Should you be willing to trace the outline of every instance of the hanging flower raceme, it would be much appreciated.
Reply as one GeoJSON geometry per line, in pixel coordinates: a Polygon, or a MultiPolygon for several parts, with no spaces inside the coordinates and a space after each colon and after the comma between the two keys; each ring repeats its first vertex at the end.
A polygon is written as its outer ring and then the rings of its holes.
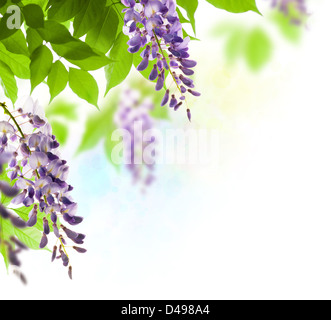
{"type": "Polygon", "coordinates": [[[155,147],[156,142],[154,136],[148,136],[148,131],[152,134],[152,130],[155,126],[155,120],[150,116],[150,112],[154,109],[154,105],[147,99],[140,101],[139,92],[129,89],[123,92],[116,112],[114,116],[114,121],[118,128],[124,131],[123,147],[124,161],[132,175],[134,183],[141,182],[144,186],[148,186],[154,181],[155,157],[156,152],[155,147]]]}
{"type": "Polygon", "coordinates": [[[85,235],[70,230],[64,225],[75,226],[81,223],[84,218],[76,216],[77,206],[69,193],[74,189],[67,181],[69,167],[66,161],[61,158],[58,150],[59,144],[54,136],[50,125],[42,113],[38,113],[38,105],[30,101],[31,111],[25,108],[10,112],[4,103],[0,104],[9,117],[8,121],[0,121],[0,137],[1,145],[0,152],[6,155],[9,164],[7,171],[8,177],[20,191],[10,203],[16,206],[23,206],[31,209],[25,223],[27,227],[35,227],[38,221],[42,221],[42,235],[39,246],[42,250],[48,245],[52,236],[56,241],[53,249],[52,262],[56,258],[62,259],[63,265],[69,268],[69,275],[72,279],[72,268],[69,262],[69,256],[67,250],[67,242],[74,242],[73,248],[80,253],[86,250],[75,246],[84,243],[85,235]],[[23,124],[17,123],[22,119],[23,124]]]}
{"type": "MultiPolygon", "coordinates": [[[[193,68],[197,65],[196,61],[190,59],[188,44],[191,41],[189,36],[184,38],[182,26],[180,22],[178,14],[176,10],[177,6],[175,0],[140,0],[139,4],[132,0],[122,0],[122,3],[128,8],[124,10],[125,33],[129,33],[130,39],[128,42],[129,48],[129,52],[136,53],[143,49],[141,53],[142,61],[137,67],[138,71],[143,71],[147,69],[150,63],[154,65],[148,79],[156,82],[155,90],[159,91],[165,87],[166,74],[169,72],[175,84],[177,93],[167,89],[161,105],[163,106],[167,105],[177,111],[185,102],[187,93],[196,96],[200,96],[200,93],[194,90],[195,86],[193,80],[189,78],[194,74],[193,68]]],[[[191,112],[189,107],[186,108],[188,119],[191,120],[191,112]]]]}
{"type": "MultiPolygon", "coordinates": [[[[0,250],[3,254],[5,258],[11,266],[15,267],[14,273],[18,275],[23,283],[26,284],[26,279],[23,273],[19,269],[21,266],[21,262],[18,256],[23,251],[28,249],[17,237],[15,233],[11,233],[7,230],[21,229],[26,227],[26,223],[14,213],[6,208],[1,202],[0,204],[0,250]]],[[[19,193],[18,189],[10,185],[8,182],[1,179],[0,182],[0,192],[2,196],[1,199],[10,199],[14,197],[19,193]]],[[[8,163],[11,158],[11,153],[1,152],[0,155],[0,175],[2,176],[4,170],[4,166],[8,167],[8,163]]]]}
{"type": "Polygon", "coordinates": [[[307,9],[306,2],[305,0],[272,0],[272,7],[276,7],[285,15],[290,17],[292,23],[294,24],[301,25],[306,19],[309,14],[307,9]]]}

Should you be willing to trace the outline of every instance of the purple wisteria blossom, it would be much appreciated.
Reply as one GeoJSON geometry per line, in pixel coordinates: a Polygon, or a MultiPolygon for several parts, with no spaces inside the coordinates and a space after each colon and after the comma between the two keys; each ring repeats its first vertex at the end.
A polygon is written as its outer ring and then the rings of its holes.
{"type": "Polygon", "coordinates": [[[139,92],[129,89],[128,89],[123,91],[117,110],[114,116],[114,121],[118,128],[126,132],[123,136],[124,162],[132,175],[134,183],[141,182],[144,186],[148,186],[154,181],[155,157],[156,152],[155,145],[157,142],[152,134],[152,129],[155,127],[155,120],[151,117],[150,112],[154,109],[154,105],[148,100],[140,101],[139,92]],[[150,137],[148,133],[151,133],[150,137]]]}
{"type": "MultiPolygon", "coordinates": [[[[38,104],[30,100],[27,107],[10,112],[5,104],[1,104],[6,114],[10,116],[8,121],[0,121],[0,153],[6,157],[8,163],[7,176],[13,182],[16,189],[21,191],[12,199],[11,204],[15,206],[24,206],[31,209],[26,222],[26,227],[35,227],[38,221],[42,221],[42,234],[39,247],[43,250],[48,244],[52,233],[58,245],[59,256],[65,266],[69,266],[69,259],[66,249],[67,240],[80,245],[84,243],[85,235],[71,231],[63,224],[67,223],[70,226],[76,226],[82,222],[83,218],[76,215],[77,205],[69,193],[74,189],[67,181],[69,169],[67,162],[61,158],[58,148],[59,144],[52,132],[52,128],[45,117],[38,104]],[[22,118],[22,126],[17,122],[22,118]]],[[[72,268],[70,268],[68,276],[72,277],[72,268]]]]}
{"type": "Polygon", "coordinates": [[[276,7],[285,15],[290,17],[291,19],[291,23],[299,25],[301,25],[308,15],[309,15],[308,12],[306,4],[306,0],[272,0],[272,7],[276,7]]]}
{"type": "MultiPolygon", "coordinates": [[[[143,48],[141,53],[142,61],[137,67],[137,71],[145,71],[152,62],[153,67],[149,77],[150,81],[156,81],[155,90],[160,92],[165,86],[166,76],[169,72],[174,82],[176,90],[179,96],[174,98],[169,106],[175,110],[178,110],[186,99],[186,93],[190,93],[194,96],[200,96],[199,92],[192,90],[196,87],[193,82],[189,77],[194,74],[193,68],[197,65],[196,61],[189,59],[188,47],[190,40],[190,36],[184,37],[182,28],[177,11],[177,5],[175,0],[140,0],[138,4],[133,0],[122,0],[122,2],[127,8],[123,10],[125,13],[124,20],[125,26],[123,31],[131,37],[128,43],[130,53],[137,53],[143,48]]],[[[168,104],[170,96],[167,90],[165,96],[162,102],[163,106],[168,104]]],[[[189,107],[186,108],[188,119],[191,120],[191,113],[189,107]]]]}
{"type": "MultiPolygon", "coordinates": [[[[7,255],[8,262],[11,266],[15,267],[15,274],[17,274],[23,283],[26,284],[26,279],[24,275],[18,268],[21,267],[21,262],[19,258],[19,254],[24,250],[29,249],[13,234],[4,236],[3,229],[3,220],[7,220],[12,224],[12,228],[18,228],[20,229],[26,227],[26,223],[20,218],[10,210],[9,210],[0,202],[0,246],[2,249],[2,254],[7,255]]],[[[0,194],[2,195],[2,199],[15,197],[19,193],[18,189],[12,186],[7,182],[2,179],[0,181],[0,194]]],[[[8,166],[8,162],[10,161],[11,157],[11,153],[2,152],[0,155],[0,176],[4,170],[3,166],[8,166]]]]}

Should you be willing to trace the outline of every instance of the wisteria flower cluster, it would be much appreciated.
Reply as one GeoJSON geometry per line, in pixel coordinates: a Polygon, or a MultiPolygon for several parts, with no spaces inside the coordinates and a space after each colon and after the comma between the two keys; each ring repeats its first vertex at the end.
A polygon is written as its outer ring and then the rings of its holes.
{"type": "MultiPolygon", "coordinates": [[[[191,37],[183,37],[183,29],[176,10],[177,5],[175,0],[140,0],[138,4],[133,0],[122,0],[122,3],[126,6],[124,19],[126,30],[130,37],[128,42],[129,48],[129,52],[134,53],[138,52],[143,48],[141,55],[143,59],[136,69],[140,71],[146,70],[152,60],[153,67],[148,79],[152,81],[156,81],[155,91],[160,91],[165,85],[166,72],[169,71],[174,81],[179,97],[168,88],[162,101],[161,105],[164,106],[168,104],[170,108],[177,110],[182,106],[186,99],[187,92],[195,96],[200,96],[200,93],[194,90],[195,86],[193,80],[188,78],[194,74],[193,68],[197,65],[196,61],[189,59],[188,46],[191,37]]],[[[191,112],[189,107],[186,107],[187,115],[191,122],[191,112]]]]}
{"type": "MultiPolygon", "coordinates": [[[[18,256],[24,250],[29,249],[13,234],[7,239],[3,238],[3,223],[0,223],[0,250],[6,252],[8,258],[9,264],[16,267],[15,272],[19,277],[24,284],[27,283],[25,275],[17,268],[21,268],[21,262],[18,256]]],[[[0,219],[4,219],[10,222],[13,227],[21,229],[26,227],[26,223],[0,203],[0,219]]],[[[18,188],[11,186],[8,182],[0,181],[0,193],[4,195],[7,198],[12,198],[16,196],[19,192],[18,188]]],[[[4,152],[0,154],[0,176],[3,172],[3,167],[8,165],[8,161],[9,161],[11,157],[10,153],[4,152]]]]}
{"type": "Polygon", "coordinates": [[[291,22],[294,24],[301,25],[308,15],[308,12],[305,0],[272,0],[272,7],[278,7],[278,8],[283,14],[287,16],[292,15],[291,18],[291,22]]]}
{"type": "Polygon", "coordinates": [[[124,161],[132,175],[134,183],[142,182],[143,186],[148,186],[152,184],[155,178],[154,174],[155,164],[155,156],[156,152],[155,147],[156,141],[154,136],[146,137],[147,131],[152,130],[155,126],[155,120],[151,117],[150,113],[154,108],[154,104],[147,99],[141,102],[139,92],[129,89],[122,91],[122,96],[119,103],[118,108],[114,116],[114,121],[118,129],[124,130],[126,134],[123,135],[124,161]],[[146,152],[147,148],[152,149],[146,152]]]}
{"type": "Polygon", "coordinates": [[[71,230],[66,225],[75,226],[84,221],[82,217],[76,216],[77,205],[69,194],[74,189],[67,181],[69,167],[66,161],[61,159],[58,149],[59,144],[52,132],[52,128],[42,113],[38,112],[38,104],[30,102],[30,110],[19,109],[11,113],[3,102],[1,106],[9,117],[8,121],[0,121],[0,154],[4,154],[8,161],[8,176],[15,184],[15,188],[21,191],[12,199],[11,204],[31,208],[26,224],[27,227],[33,227],[37,224],[38,220],[42,220],[43,231],[39,246],[42,250],[48,245],[50,236],[55,235],[56,243],[53,248],[52,261],[57,258],[62,260],[64,266],[68,268],[69,277],[72,278],[72,268],[67,250],[67,240],[75,244],[70,247],[83,254],[86,250],[77,246],[84,243],[85,235],[71,230]],[[22,118],[23,124],[17,122],[22,118]],[[26,128],[23,133],[22,127],[26,128]]]}

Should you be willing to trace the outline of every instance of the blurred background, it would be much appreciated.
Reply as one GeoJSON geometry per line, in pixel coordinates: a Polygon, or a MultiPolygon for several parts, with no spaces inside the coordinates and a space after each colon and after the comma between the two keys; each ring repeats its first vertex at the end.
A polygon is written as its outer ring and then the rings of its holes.
{"type": "MultiPolygon", "coordinates": [[[[202,0],[196,14],[197,40],[191,42],[191,56],[198,61],[194,83],[203,96],[191,100],[193,121],[188,123],[185,112],[165,112],[157,106],[152,114],[158,129],[200,129],[217,130],[221,140],[213,147],[220,150],[219,156],[206,164],[170,164],[156,165],[153,172],[155,179],[151,185],[132,184],[132,173],[123,166],[116,166],[109,161],[108,138],[97,131],[98,111],[67,91],[45,109],[62,147],[62,154],[71,166],[69,180],[74,187],[73,196],[79,205],[79,215],[85,216],[85,222],[78,227],[87,237],[85,255],[72,255],[74,280],[70,281],[60,264],[50,264],[50,254],[37,251],[22,254],[23,268],[29,283],[25,286],[0,264],[0,299],[329,299],[331,283],[330,230],[331,155],[329,144],[331,136],[330,61],[331,47],[328,40],[330,0],[306,1],[307,15],[291,10],[286,14],[271,6],[272,1],[257,0],[262,16],[252,12],[237,15],[218,10],[202,0]]],[[[155,99],[154,92],[134,68],[126,81],[101,100],[101,113],[118,106],[120,92],[128,88],[142,90],[142,95],[155,99]]],[[[49,100],[47,87],[40,86],[32,96],[47,107],[49,100]]],[[[103,72],[95,72],[100,85],[105,82],[103,72]]],[[[26,93],[20,98],[23,104],[30,90],[27,85],[26,93]]]]}

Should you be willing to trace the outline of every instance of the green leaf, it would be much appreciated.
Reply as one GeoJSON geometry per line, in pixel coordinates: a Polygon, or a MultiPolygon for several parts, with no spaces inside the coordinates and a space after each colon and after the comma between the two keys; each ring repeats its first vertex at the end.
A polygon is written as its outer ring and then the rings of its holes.
{"type": "Polygon", "coordinates": [[[98,112],[94,113],[90,116],[88,118],[85,124],[85,131],[82,138],[80,145],[76,153],[78,154],[88,150],[92,149],[97,146],[99,142],[106,138],[107,136],[111,135],[115,127],[113,120],[113,115],[116,110],[116,106],[118,102],[118,96],[116,95],[112,97],[111,102],[104,108],[103,108],[98,112]]]}
{"type": "Polygon", "coordinates": [[[99,92],[98,85],[95,79],[87,71],[70,68],[69,71],[69,85],[73,92],[77,94],[81,98],[85,100],[89,103],[97,107],[98,109],[98,98],[99,92]]]}
{"type": "Polygon", "coordinates": [[[74,121],[78,119],[78,116],[77,105],[71,103],[66,100],[59,100],[55,101],[47,107],[46,112],[46,117],[49,119],[53,117],[62,117],[68,120],[69,121],[74,121]]]}
{"type": "Polygon", "coordinates": [[[260,14],[256,4],[256,0],[206,0],[210,3],[216,7],[216,8],[223,9],[229,12],[236,13],[241,13],[249,11],[253,11],[260,14]]]}
{"type": "Polygon", "coordinates": [[[118,15],[112,7],[107,7],[104,11],[103,15],[97,25],[88,32],[85,40],[87,44],[103,53],[107,53],[112,46],[115,40],[117,34],[118,26],[119,22],[118,15]]]}
{"type": "Polygon", "coordinates": [[[194,32],[196,35],[195,18],[195,13],[198,7],[198,0],[177,0],[177,4],[186,10],[187,14],[188,17],[192,26],[194,32]]]}
{"type": "Polygon", "coordinates": [[[98,70],[99,69],[111,63],[113,61],[111,60],[105,56],[99,55],[95,55],[97,56],[92,56],[82,60],[75,60],[67,59],[68,61],[69,62],[73,64],[86,71],[98,70]]]}
{"type": "Polygon", "coordinates": [[[246,60],[251,69],[255,71],[259,70],[268,62],[272,55],[272,45],[270,40],[267,34],[263,30],[259,28],[255,28],[249,35],[247,40],[245,52],[246,60]]]}
{"type": "Polygon", "coordinates": [[[18,96],[18,89],[15,77],[11,70],[6,64],[1,61],[0,62],[0,82],[2,87],[3,87],[5,95],[11,100],[14,105],[16,101],[18,96]]]}
{"type": "Polygon", "coordinates": [[[48,19],[51,20],[55,20],[59,22],[64,22],[70,20],[76,16],[79,12],[81,9],[83,4],[83,0],[60,0],[53,2],[48,10],[48,19]]]}
{"type": "Polygon", "coordinates": [[[47,83],[47,84],[49,88],[51,97],[50,102],[59,94],[64,90],[68,82],[69,78],[68,72],[64,65],[58,60],[52,66],[48,76],[47,83]]]}
{"type": "MultiPolygon", "coordinates": [[[[37,217],[37,222],[35,226],[33,228],[39,232],[43,232],[43,224],[44,216],[49,222],[50,231],[53,232],[53,223],[49,214],[46,215],[44,212],[40,212],[39,208],[38,210],[37,217]]],[[[25,206],[18,208],[12,209],[22,220],[27,221],[29,220],[29,214],[32,210],[34,206],[34,205],[29,206],[31,207],[25,207],[25,206]]],[[[58,226],[60,225],[60,221],[58,219],[58,226]]],[[[38,242],[38,247],[39,245],[40,239],[38,242]]],[[[28,228],[31,229],[33,229],[32,228],[28,228]]]]}
{"type": "Polygon", "coordinates": [[[27,25],[32,28],[42,28],[44,25],[44,13],[42,9],[39,5],[35,4],[28,4],[22,8],[22,11],[27,25]]]}
{"type": "Polygon", "coordinates": [[[32,53],[31,58],[30,68],[31,74],[31,92],[42,82],[43,82],[48,75],[52,66],[53,60],[53,55],[51,51],[45,46],[43,45],[39,47],[32,53]]]}
{"type": "Polygon", "coordinates": [[[78,38],[82,37],[98,23],[100,18],[101,18],[105,8],[106,0],[86,0],[81,10],[76,16],[73,23],[74,29],[74,36],[78,38]]]}
{"type": "Polygon", "coordinates": [[[50,123],[52,127],[53,133],[56,137],[57,141],[62,145],[66,145],[65,144],[67,141],[69,135],[69,131],[67,127],[64,123],[57,120],[51,120],[50,123]]]}
{"type": "Polygon", "coordinates": [[[28,44],[28,48],[30,53],[31,54],[40,46],[43,44],[43,39],[40,35],[36,29],[28,28],[26,31],[27,35],[26,40],[28,44]]]}
{"type": "Polygon", "coordinates": [[[1,60],[6,64],[7,64],[14,74],[16,76],[21,79],[30,79],[30,70],[29,68],[30,60],[27,56],[15,54],[8,51],[2,43],[0,43],[0,60],[1,60]]]}
{"type": "Polygon", "coordinates": [[[108,56],[113,60],[109,65],[105,67],[105,72],[107,83],[105,96],[109,91],[109,90],[121,83],[128,75],[131,69],[133,61],[133,54],[129,53],[127,49],[128,49],[127,42],[129,38],[122,33],[120,33],[115,41],[114,45],[108,56]]]}
{"type": "Polygon", "coordinates": [[[2,42],[8,51],[15,54],[20,54],[24,55],[29,56],[29,51],[27,46],[27,42],[23,33],[22,30],[17,30],[13,35],[3,40],[2,41],[2,42]]]}
{"type": "Polygon", "coordinates": [[[73,38],[68,29],[63,25],[55,21],[45,21],[44,26],[43,28],[38,28],[37,30],[42,39],[53,44],[61,44],[66,43],[72,41],[79,41],[74,38],[73,38]]]}
{"type": "Polygon", "coordinates": [[[22,229],[14,228],[14,233],[19,240],[29,248],[33,250],[40,250],[39,245],[42,237],[42,233],[36,229],[34,228],[28,228],[22,229]]]}
{"type": "Polygon", "coordinates": [[[81,40],[73,39],[72,41],[60,44],[52,44],[53,49],[59,56],[63,57],[68,60],[83,60],[89,58],[93,56],[98,56],[99,54],[92,50],[92,48],[82,41],[81,40]]]}

